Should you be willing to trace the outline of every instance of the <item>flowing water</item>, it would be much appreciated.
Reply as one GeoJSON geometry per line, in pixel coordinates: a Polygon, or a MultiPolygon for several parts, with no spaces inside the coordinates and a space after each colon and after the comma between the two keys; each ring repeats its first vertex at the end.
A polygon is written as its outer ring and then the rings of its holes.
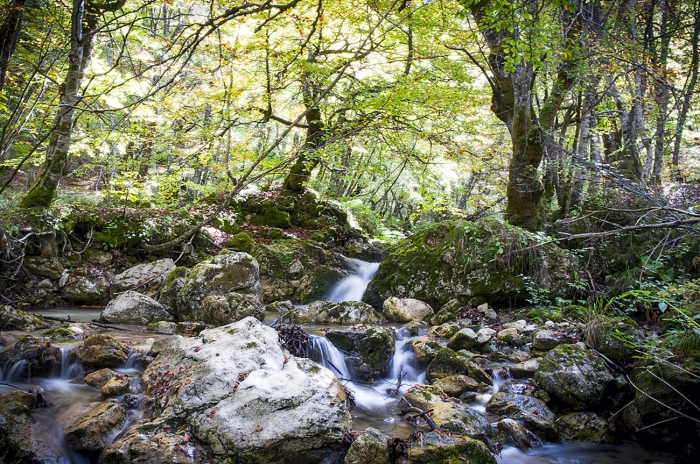
{"type": "MultiPolygon", "coordinates": [[[[354,430],[360,431],[371,426],[392,437],[406,437],[418,427],[399,417],[401,394],[413,385],[425,383],[425,366],[418,362],[410,345],[413,339],[405,329],[392,329],[395,342],[395,352],[387,377],[371,385],[356,380],[347,354],[340,351],[318,331],[310,337],[310,357],[333,372],[353,395],[356,408],[352,410],[354,430]]],[[[79,363],[70,361],[69,350],[83,342],[77,341],[62,346],[61,365],[56,368],[51,378],[33,378],[26,371],[26,361],[20,361],[12,365],[0,366],[0,393],[16,388],[42,392],[53,407],[34,410],[31,415],[38,424],[36,446],[47,463],[52,462],[64,464],[87,464],[96,460],[71,451],[67,445],[60,425],[66,418],[79,412],[82,405],[104,401],[100,392],[80,381],[73,383],[74,379],[83,375],[84,371],[79,363]]],[[[553,464],[674,463],[673,456],[648,452],[635,443],[620,446],[573,443],[545,444],[526,453],[512,447],[506,447],[496,459],[502,464],[553,464]]],[[[357,273],[341,280],[327,295],[327,301],[359,301],[378,267],[378,263],[368,263],[358,260],[350,260],[357,273]]],[[[491,390],[478,395],[471,407],[493,422],[499,418],[487,416],[485,407],[492,395],[507,386],[509,391],[518,391],[519,383],[505,375],[501,365],[490,365],[496,375],[491,390]]],[[[138,376],[141,371],[136,362],[139,351],[147,351],[155,336],[149,334],[130,333],[129,338],[141,341],[141,345],[135,346],[124,366],[116,369],[119,373],[138,376]]],[[[56,310],[48,314],[63,317],[69,313],[72,320],[91,320],[99,317],[99,310],[56,310]]],[[[128,421],[108,438],[110,443],[140,416],[140,411],[128,411],[128,421]]]]}

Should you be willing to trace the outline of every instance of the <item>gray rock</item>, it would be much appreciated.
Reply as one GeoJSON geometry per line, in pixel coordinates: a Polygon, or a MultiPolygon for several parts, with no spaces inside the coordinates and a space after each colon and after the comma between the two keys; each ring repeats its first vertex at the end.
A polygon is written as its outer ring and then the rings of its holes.
{"type": "Polygon", "coordinates": [[[391,460],[389,456],[388,442],[389,438],[374,428],[368,427],[351,445],[344,459],[345,464],[390,464],[391,460]]]}
{"type": "Polygon", "coordinates": [[[111,295],[115,296],[128,290],[137,290],[141,293],[153,298],[157,298],[161,288],[168,274],[176,268],[171,258],[163,258],[150,263],[139,264],[128,269],[117,275],[110,289],[111,295]]]}
{"type": "Polygon", "coordinates": [[[53,287],[52,281],[48,279],[44,279],[37,284],[37,288],[40,289],[52,289],[53,287]]]}
{"type": "Polygon", "coordinates": [[[171,337],[170,342],[147,368],[142,377],[143,382],[157,398],[155,408],[162,420],[178,420],[191,429],[194,437],[210,445],[215,461],[271,462],[283,459],[293,462],[303,462],[325,449],[330,450],[350,427],[351,419],[343,404],[345,392],[333,373],[309,360],[290,356],[281,349],[276,331],[253,318],[249,317],[239,322],[201,332],[199,336],[191,338],[171,337]],[[160,390],[173,392],[164,396],[160,390]]]}
{"type": "Polygon", "coordinates": [[[441,388],[445,394],[451,397],[457,398],[465,392],[471,391],[472,392],[477,391],[479,384],[477,381],[466,375],[452,375],[439,379],[433,383],[434,385],[441,388]]]}
{"type": "Polygon", "coordinates": [[[247,253],[224,251],[217,256],[194,267],[190,273],[183,287],[177,295],[177,309],[181,320],[196,321],[197,315],[201,309],[205,298],[212,296],[225,296],[231,293],[244,294],[254,296],[262,303],[261,287],[258,281],[259,270],[257,261],[247,253]]]}
{"type": "Polygon", "coordinates": [[[453,463],[461,462],[485,464],[496,464],[497,462],[495,458],[483,442],[475,439],[465,437],[457,439],[438,433],[431,432],[431,433],[412,435],[409,442],[411,445],[408,451],[408,462],[413,463],[453,463]],[[453,456],[456,458],[448,459],[453,456]]]}
{"type": "Polygon", "coordinates": [[[496,335],[496,331],[491,328],[486,327],[481,329],[477,332],[477,336],[476,345],[482,345],[488,342],[496,335]]]}
{"type": "Polygon", "coordinates": [[[422,336],[413,340],[411,344],[415,355],[419,362],[426,363],[430,363],[436,355],[437,351],[444,347],[427,336],[422,336]]]}
{"type": "Polygon", "coordinates": [[[462,349],[469,349],[477,344],[478,336],[471,328],[463,328],[460,330],[450,338],[447,344],[448,348],[453,350],[458,351],[462,349]]]}
{"type": "Polygon", "coordinates": [[[64,270],[64,268],[56,256],[26,256],[23,262],[23,266],[32,274],[38,277],[43,277],[52,280],[59,280],[64,270]]]}
{"type": "Polygon", "coordinates": [[[94,387],[100,390],[110,380],[120,375],[111,369],[107,368],[103,368],[86,375],[85,374],[84,380],[86,384],[94,387]]]}
{"type": "Polygon", "coordinates": [[[165,321],[159,321],[159,322],[152,324],[147,327],[147,330],[150,331],[161,334],[170,335],[175,334],[177,324],[173,322],[165,321]]]}
{"type": "Polygon", "coordinates": [[[286,313],[285,317],[298,322],[330,323],[353,324],[360,324],[375,323],[381,320],[380,316],[374,308],[365,303],[357,301],[333,302],[317,301],[304,307],[296,308],[286,313]]]}
{"type": "Polygon", "coordinates": [[[105,309],[100,316],[101,320],[108,323],[134,323],[147,324],[155,321],[166,320],[172,320],[172,316],[165,309],[162,305],[155,300],[145,295],[134,291],[129,290],[122,293],[114,299],[110,301],[105,309]]]}
{"type": "Polygon", "coordinates": [[[48,325],[41,318],[29,314],[24,311],[7,306],[0,306],[0,330],[33,330],[48,325]]]}
{"type": "Polygon", "coordinates": [[[66,273],[62,276],[61,281],[62,283],[65,276],[69,276],[62,287],[61,294],[62,298],[71,304],[78,305],[102,305],[108,302],[109,298],[109,291],[113,278],[112,274],[105,272],[98,275],[90,276],[86,276],[66,273]]]}
{"type": "MultiPolygon", "coordinates": [[[[438,385],[432,385],[416,384],[403,394],[403,398],[412,406],[420,409],[426,411],[444,402],[447,396],[443,390],[438,385]]],[[[401,406],[405,408],[405,403],[401,401],[401,406]]]]}
{"type": "Polygon", "coordinates": [[[491,436],[493,435],[492,429],[489,422],[478,413],[466,405],[449,402],[442,402],[432,406],[431,411],[431,417],[436,424],[441,428],[454,432],[466,435],[472,438],[491,436]]]}
{"type": "Polygon", "coordinates": [[[569,337],[561,333],[550,330],[541,330],[536,332],[533,339],[533,348],[540,350],[550,350],[561,344],[569,343],[569,337]]]}
{"type": "Polygon", "coordinates": [[[429,319],[434,313],[432,308],[428,304],[416,299],[408,298],[401,298],[391,297],[383,302],[383,314],[387,320],[399,322],[410,322],[414,320],[421,321],[429,319]]]}
{"type": "Polygon", "coordinates": [[[541,437],[548,440],[554,440],[557,436],[557,431],[556,418],[543,401],[533,397],[524,395],[499,392],[492,397],[486,407],[488,413],[502,415],[514,419],[523,421],[526,427],[541,437]]]}
{"type": "Polygon", "coordinates": [[[535,378],[545,391],[573,409],[579,411],[594,408],[599,405],[609,384],[614,380],[601,358],[593,355],[588,351],[576,344],[560,345],[548,352],[541,362],[535,374],[535,378]]]}
{"type": "Polygon", "coordinates": [[[173,316],[177,316],[178,312],[177,307],[177,295],[183,288],[190,273],[190,269],[185,267],[179,266],[169,273],[165,279],[158,298],[158,302],[163,305],[166,310],[173,316]]]}
{"type": "Polygon", "coordinates": [[[443,324],[447,322],[453,322],[457,319],[459,311],[462,306],[457,299],[452,299],[443,305],[437,313],[432,317],[430,321],[432,325],[439,325],[443,324]]]}
{"type": "Polygon", "coordinates": [[[113,258],[113,254],[111,252],[96,248],[89,248],[82,253],[82,259],[88,263],[103,267],[109,266],[112,262],[113,258]]]}
{"type": "Polygon", "coordinates": [[[72,450],[84,452],[97,452],[104,448],[110,436],[122,426],[126,419],[126,415],[123,409],[119,404],[110,402],[88,404],[80,408],[65,421],[64,430],[66,439],[72,450]]]}
{"type": "Polygon", "coordinates": [[[541,442],[539,438],[518,422],[512,419],[505,418],[499,421],[497,425],[499,430],[504,437],[506,443],[516,447],[521,450],[525,451],[536,446],[541,446],[541,442]]]}
{"type": "Polygon", "coordinates": [[[225,295],[212,295],[205,297],[199,310],[194,310],[187,315],[192,320],[214,325],[224,325],[244,319],[246,317],[253,317],[261,321],[265,318],[265,308],[257,297],[251,295],[247,295],[235,293],[230,293],[225,295]]]}
{"type": "Polygon", "coordinates": [[[510,372],[513,378],[532,378],[537,370],[541,361],[541,358],[533,358],[521,363],[515,364],[509,367],[510,372]]]}

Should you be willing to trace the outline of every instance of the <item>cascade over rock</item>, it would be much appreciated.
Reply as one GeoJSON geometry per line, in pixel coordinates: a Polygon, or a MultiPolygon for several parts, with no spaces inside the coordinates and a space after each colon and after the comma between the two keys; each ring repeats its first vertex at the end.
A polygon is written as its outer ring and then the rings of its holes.
{"type": "Polygon", "coordinates": [[[350,416],[341,401],[344,392],[336,377],[329,371],[307,359],[290,356],[279,345],[277,331],[248,316],[239,322],[201,332],[196,338],[173,337],[143,374],[143,381],[149,392],[156,395],[156,406],[162,420],[173,420],[186,424],[197,439],[209,444],[217,461],[264,463],[285,459],[291,462],[317,462],[350,427],[350,416]],[[161,390],[170,394],[162,395],[161,390]]]}
{"type": "Polygon", "coordinates": [[[498,302],[525,295],[523,275],[530,276],[538,287],[548,290],[552,296],[560,295],[568,287],[564,284],[572,278],[568,270],[574,263],[572,256],[552,243],[542,243],[538,236],[519,228],[492,221],[471,222],[459,220],[442,222],[402,240],[388,250],[362,300],[378,308],[391,296],[420,299],[435,307],[440,307],[453,298],[465,303],[498,302]]]}

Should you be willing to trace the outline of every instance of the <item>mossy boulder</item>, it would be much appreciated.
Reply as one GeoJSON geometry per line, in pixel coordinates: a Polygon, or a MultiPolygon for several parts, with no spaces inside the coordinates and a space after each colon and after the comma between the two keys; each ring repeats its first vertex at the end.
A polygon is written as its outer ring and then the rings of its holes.
{"type": "Polygon", "coordinates": [[[32,427],[31,410],[36,404],[36,398],[32,394],[18,390],[0,394],[0,462],[7,463],[13,463],[38,462],[34,449],[34,444],[32,438],[32,427]]]}
{"type": "Polygon", "coordinates": [[[434,385],[440,387],[448,396],[457,398],[465,392],[474,392],[478,390],[480,384],[475,380],[467,375],[455,374],[439,379],[433,383],[434,385]]]}
{"type": "Polygon", "coordinates": [[[317,301],[306,306],[293,309],[289,311],[285,314],[285,318],[298,322],[327,323],[350,324],[363,324],[380,322],[381,318],[374,308],[368,304],[357,301],[335,302],[317,301]]]}
{"type": "Polygon", "coordinates": [[[466,405],[449,402],[442,402],[431,407],[432,419],[440,428],[453,432],[463,434],[473,438],[493,436],[493,432],[489,422],[478,413],[466,405]]]}
{"type": "Polygon", "coordinates": [[[602,418],[596,414],[591,412],[579,412],[566,415],[558,419],[559,429],[559,438],[563,441],[571,441],[595,443],[611,443],[612,436],[609,424],[602,418]]]}
{"type": "Polygon", "coordinates": [[[122,366],[126,361],[128,357],[128,347],[116,339],[110,336],[103,334],[97,334],[87,338],[82,346],[77,350],[77,355],[80,362],[87,366],[98,368],[109,368],[122,366]]]}
{"type": "Polygon", "coordinates": [[[543,401],[535,397],[512,393],[499,392],[492,397],[486,407],[486,411],[492,414],[506,416],[513,419],[522,421],[528,429],[544,439],[551,440],[556,439],[558,432],[556,420],[555,416],[543,401]]]}
{"type": "Polygon", "coordinates": [[[434,380],[457,374],[462,374],[467,372],[467,359],[459,355],[454,351],[448,348],[443,348],[438,350],[427,369],[427,376],[429,380],[434,380]]]}
{"type": "Polygon", "coordinates": [[[542,388],[560,402],[564,407],[577,411],[589,410],[601,407],[607,390],[613,379],[602,358],[595,355],[578,344],[567,344],[558,346],[547,353],[540,363],[534,377],[542,388]]]}
{"type": "Polygon", "coordinates": [[[403,398],[413,407],[426,411],[437,405],[442,403],[447,399],[447,395],[439,386],[433,385],[416,384],[403,394],[403,398]]]}
{"type": "Polygon", "coordinates": [[[432,433],[412,435],[411,446],[408,452],[409,462],[413,464],[462,464],[466,462],[474,464],[497,464],[496,460],[484,443],[478,440],[464,437],[463,438],[451,437],[438,433],[432,433]]]}
{"type": "Polygon", "coordinates": [[[130,290],[136,290],[140,293],[148,296],[152,298],[157,298],[161,288],[169,273],[173,271],[176,267],[171,258],[164,258],[148,263],[139,264],[130,268],[119,274],[115,277],[110,288],[110,292],[113,297],[130,290]]]}
{"type": "Polygon", "coordinates": [[[262,321],[265,316],[265,308],[257,297],[250,295],[235,293],[229,293],[225,295],[213,295],[205,297],[200,308],[190,313],[189,316],[192,320],[201,321],[208,324],[217,325],[223,325],[238,321],[250,316],[262,321]]]}
{"type": "Polygon", "coordinates": [[[173,316],[177,316],[177,294],[181,291],[185,284],[190,273],[190,269],[183,266],[178,266],[168,274],[163,284],[157,301],[173,316]]]}
{"type": "Polygon", "coordinates": [[[28,314],[24,311],[7,306],[0,306],[0,330],[33,330],[42,327],[46,327],[47,323],[40,317],[28,314]]]}
{"type": "Polygon", "coordinates": [[[462,303],[501,302],[518,297],[523,298],[527,295],[522,275],[530,277],[534,285],[554,296],[563,295],[571,278],[570,270],[574,263],[573,255],[551,243],[543,242],[541,237],[521,229],[491,220],[477,223],[459,220],[442,222],[402,240],[388,250],[363,299],[376,307],[380,307],[386,298],[393,296],[420,299],[437,308],[455,298],[462,303]]]}
{"type": "Polygon", "coordinates": [[[301,304],[321,299],[327,294],[334,284],[351,273],[352,267],[346,259],[309,242],[298,240],[280,240],[269,244],[256,246],[251,253],[256,259],[260,265],[260,283],[262,287],[264,301],[269,302],[285,300],[289,300],[296,304],[301,304]]]}
{"type": "Polygon", "coordinates": [[[41,336],[46,339],[57,339],[68,338],[72,338],[76,335],[72,331],[67,328],[63,327],[55,327],[42,332],[41,336]]]}
{"type": "Polygon", "coordinates": [[[252,239],[249,234],[241,232],[233,236],[227,243],[227,247],[234,249],[234,250],[249,253],[251,252],[255,245],[252,239]]]}
{"type": "Polygon", "coordinates": [[[391,464],[391,460],[389,454],[388,442],[389,438],[374,428],[368,427],[351,445],[344,459],[344,464],[391,464]]]}
{"type": "Polygon", "coordinates": [[[331,330],[326,333],[326,337],[337,348],[349,354],[348,362],[354,375],[363,380],[377,379],[384,376],[389,372],[390,364],[395,351],[395,345],[392,335],[386,328],[379,326],[374,326],[369,328],[340,330],[331,330]]]}
{"type": "Polygon", "coordinates": [[[64,427],[65,437],[72,450],[84,452],[98,452],[102,450],[113,433],[117,432],[126,420],[126,413],[119,404],[110,402],[88,404],[77,410],[67,419],[64,427]]]}
{"type": "MultiPolygon", "coordinates": [[[[597,330],[597,334],[592,341],[595,349],[607,357],[620,363],[630,362],[637,355],[636,346],[639,345],[644,338],[643,332],[639,330],[636,322],[628,317],[601,317],[596,320],[597,324],[597,328],[591,330],[597,330]]],[[[592,322],[588,324],[593,324],[596,322],[592,322]]]]}
{"type": "Polygon", "coordinates": [[[261,288],[258,282],[259,270],[258,262],[250,254],[238,252],[228,252],[224,251],[217,256],[199,264],[192,269],[183,286],[177,295],[177,307],[179,320],[194,321],[198,320],[197,316],[201,311],[204,300],[208,297],[225,296],[231,293],[250,295],[260,299],[261,295],[261,288]]]}

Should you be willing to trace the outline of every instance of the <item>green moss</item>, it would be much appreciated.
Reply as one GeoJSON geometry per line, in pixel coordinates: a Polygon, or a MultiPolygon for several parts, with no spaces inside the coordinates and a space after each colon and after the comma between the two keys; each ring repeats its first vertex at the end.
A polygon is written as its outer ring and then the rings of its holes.
{"type": "Polygon", "coordinates": [[[41,337],[48,338],[62,338],[71,337],[74,335],[71,331],[64,327],[54,327],[43,332],[41,337]]]}
{"type": "Polygon", "coordinates": [[[153,323],[147,326],[147,331],[152,332],[157,330],[158,328],[158,323],[156,322],[157,323],[153,323]]]}
{"type": "Polygon", "coordinates": [[[270,207],[269,209],[265,209],[259,213],[255,214],[250,217],[249,222],[254,225],[281,228],[286,228],[291,227],[291,221],[289,212],[285,211],[282,211],[275,207],[270,207]]]}
{"type": "Polygon", "coordinates": [[[277,228],[273,228],[270,232],[270,238],[273,240],[281,240],[286,239],[288,238],[285,233],[281,229],[277,228]]]}
{"type": "Polygon", "coordinates": [[[427,370],[427,374],[430,380],[443,378],[451,375],[464,373],[466,370],[466,360],[449,348],[441,348],[435,355],[427,370]]]}
{"type": "Polygon", "coordinates": [[[257,348],[257,346],[258,346],[256,342],[250,342],[245,346],[250,349],[253,348],[257,348]]]}
{"type": "Polygon", "coordinates": [[[163,286],[164,288],[168,288],[173,285],[176,280],[182,278],[186,278],[188,274],[189,269],[183,266],[178,266],[166,276],[163,286]]]}
{"type": "Polygon", "coordinates": [[[367,329],[367,336],[359,342],[358,352],[369,366],[380,366],[390,361],[394,353],[394,341],[389,331],[382,327],[377,326],[367,329]]]}
{"type": "Polygon", "coordinates": [[[251,237],[246,233],[238,233],[228,241],[227,246],[242,252],[250,253],[255,245],[251,237]]]}

